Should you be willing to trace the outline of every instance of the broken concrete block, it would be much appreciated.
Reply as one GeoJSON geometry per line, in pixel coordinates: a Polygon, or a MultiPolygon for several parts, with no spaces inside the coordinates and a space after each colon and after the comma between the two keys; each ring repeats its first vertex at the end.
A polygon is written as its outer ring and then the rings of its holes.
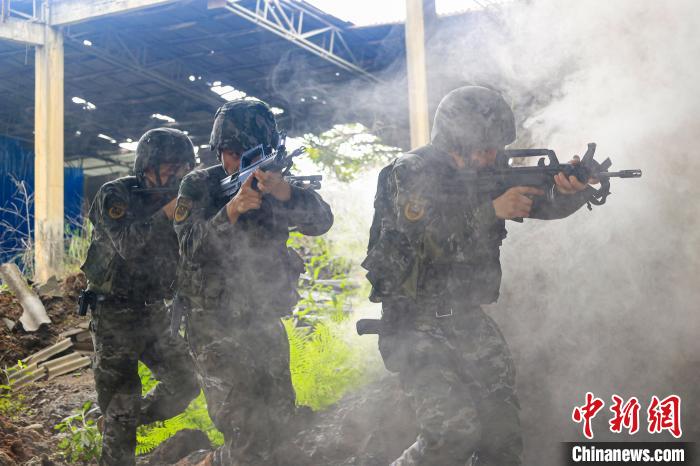
{"type": "Polygon", "coordinates": [[[12,263],[0,264],[0,277],[18,299],[24,311],[19,320],[25,331],[32,332],[36,331],[43,324],[50,324],[51,321],[38,295],[29,287],[16,264],[12,263]]]}

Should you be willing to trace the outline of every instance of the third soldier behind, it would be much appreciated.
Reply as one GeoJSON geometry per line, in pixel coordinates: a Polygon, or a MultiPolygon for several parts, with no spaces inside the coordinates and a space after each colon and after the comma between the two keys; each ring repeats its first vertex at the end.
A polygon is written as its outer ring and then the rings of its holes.
{"type": "Polygon", "coordinates": [[[379,348],[388,369],[399,373],[402,386],[416,412],[419,434],[414,444],[407,448],[392,465],[463,465],[468,464],[510,466],[520,464],[522,447],[513,361],[507,345],[497,325],[480,307],[497,301],[501,280],[500,247],[506,236],[505,220],[527,217],[553,219],[566,217],[585,204],[594,190],[573,178],[557,175],[552,200],[546,201],[541,190],[530,187],[514,187],[503,193],[478,193],[474,187],[458,181],[461,170],[485,170],[494,165],[497,152],[515,140],[514,117],[511,108],[497,92],[482,87],[470,86],[454,90],[443,99],[436,112],[430,144],[402,155],[380,173],[367,258],[363,263],[372,286],[371,301],[383,303],[379,348]]]}
{"type": "Polygon", "coordinates": [[[200,460],[202,464],[233,465],[284,465],[309,464],[299,455],[290,438],[296,425],[295,393],[291,382],[288,338],[280,318],[289,314],[298,297],[296,290],[298,278],[304,267],[302,259],[286,245],[291,228],[305,235],[322,235],[332,226],[333,218],[330,208],[315,191],[287,183],[280,173],[259,171],[249,178],[231,200],[219,196],[220,180],[239,171],[242,153],[260,144],[269,152],[277,147],[279,136],[273,114],[267,105],[260,101],[236,100],[227,103],[216,112],[210,143],[222,165],[192,172],[182,181],[174,219],[182,256],[179,293],[190,301],[186,319],[187,336],[213,424],[224,434],[224,445],[200,460]]]}
{"type": "Polygon", "coordinates": [[[93,232],[86,260],[82,267],[88,280],[88,293],[94,297],[90,326],[95,349],[94,372],[98,402],[104,419],[101,465],[127,466],[135,464],[136,428],[140,425],[170,418],[184,410],[199,391],[193,366],[182,337],[169,335],[169,322],[164,300],[172,297],[178,258],[178,243],[172,224],[177,186],[184,175],[195,166],[194,146],[182,131],[166,128],[158,128],[146,132],[139,141],[134,166],[135,176],[124,177],[104,184],[96,195],[89,212],[93,232]],[[138,366],[139,360],[146,364],[160,383],[142,399],[138,366]]]}

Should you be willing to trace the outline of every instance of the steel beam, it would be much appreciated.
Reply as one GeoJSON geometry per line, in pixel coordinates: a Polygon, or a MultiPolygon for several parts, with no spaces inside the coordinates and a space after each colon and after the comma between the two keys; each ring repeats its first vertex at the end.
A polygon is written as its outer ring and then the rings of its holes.
{"type": "Polygon", "coordinates": [[[174,2],[177,0],[93,0],[89,1],[83,0],[60,0],[51,2],[49,23],[54,26],[73,24],[106,16],[123,13],[146,8],[159,6],[174,2]]]}
{"type": "Polygon", "coordinates": [[[0,23],[0,39],[8,40],[24,44],[35,45],[44,45],[44,26],[41,24],[11,17],[5,17],[0,23]]]}
{"type": "Polygon", "coordinates": [[[182,95],[193,99],[199,102],[205,102],[215,107],[221,106],[224,102],[220,99],[210,92],[198,92],[187,85],[171,79],[149,69],[147,69],[141,64],[136,62],[132,59],[114,55],[104,51],[97,47],[84,47],[80,40],[67,36],[66,38],[69,43],[73,44],[86,54],[91,55],[114,66],[134,73],[156,82],[182,95]]]}
{"type": "Polygon", "coordinates": [[[225,9],[283,38],[347,71],[357,75],[372,82],[379,82],[378,78],[365,70],[359,65],[343,37],[342,30],[306,8],[300,3],[287,0],[257,0],[254,8],[249,8],[239,0],[227,0],[225,9]],[[307,27],[310,18],[318,25],[312,27],[307,27]],[[322,26],[318,27],[319,22],[322,26]]]}

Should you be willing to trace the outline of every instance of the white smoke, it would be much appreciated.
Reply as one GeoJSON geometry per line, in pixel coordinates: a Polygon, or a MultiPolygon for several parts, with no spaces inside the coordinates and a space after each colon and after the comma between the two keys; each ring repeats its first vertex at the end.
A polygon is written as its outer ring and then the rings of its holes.
{"type": "MultiPolygon", "coordinates": [[[[612,170],[642,168],[642,179],[614,180],[608,203],[589,212],[584,208],[565,220],[545,222],[530,219],[521,225],[508,221],[509,236],[502,249],[503,279],[500,301],[489,310],[503,330],[516,360],[525,444],[524,465],[559,465],[560,442],[582,440],[581,427],[571,422],[571,411],[590,390],[606,401],[606,408],[594,421],[596,440],[670,440],[669,436],[638,434],[634,437],[608,433],[610,395],[637,396],[642,403],[641,430],[645,431],[645,410],[651,395],[680,394],[683,398],[684,441],[700,441],[700,315],[698,311],[700,264],[699,188],[695,180],[700,170],[700,157],[694,154],[694,143],[700,132],[700,64],[700,3],[689,0],[662,2],[647,0],[585,1],[540,0],[514,3],[485,20],[483,13],[467,15],[434,32],[428,40],[429,91],[436,98],[461,85],[472,83],[500,89],[512,102],[521,131],[514,147],[546,147],[555,149],[563,162],[585,151],[587,142],[598,143],[597,159],[612,158],[612,170]]],[[[364,241],[370,217],[375,178],[344,189],[337,187],[328,193],[338,217],[356,218],[335,231],[342,237],[359,231],[364,241]]],[[[383,92],[405,92],[405,78],[400,74],[382,86],[347,93],[354,99],[381,105],[383,92]]]]}
{"type": "MultiPolygon", "coordinates": [[[[642,168],[642,180],[613,180],[609,203],[588,213],[585,208],[568,219],[552,222],[526,221],[522,226],[509,222],[509,236],[502,249],[504,274],[500,300],[491,312],[501,325],[517,360],[526,446],[525,464],[558,464],[557,442],[582,440],[580,428],[570,420],[571,410],[590,390],[608,403],[595,424],[597,439],[628,441],[630,436],[606,434],[611,393],[639,397],[644,409],[652,393],[663,397],[674,391],[684,396],[684,441],[698,441],[700,391],[696,374],[700,365],[700,326],[698,278],[700,271],[699,188],[696,182],[700,161],[693,148],[700,131],[700,64],[700,3],[692,1],[605,1],[567,2],[544,0],[514,6],[505,16],[508,37],[488,32],[477,41],[472,33],[469,64],[463,68],[465,81],[493,79],[513,98],[517,114],[526,131],[521,141],[556,149],[562,161],[585,151],[587,142],[598,142],[598,160],[611,156],[613,169],[642,168]]],[[[641,423],[644,431],[645,415],[642,410],[641,423]]],[[[651,440],[669,439],[660,435],[651,440]]]]}

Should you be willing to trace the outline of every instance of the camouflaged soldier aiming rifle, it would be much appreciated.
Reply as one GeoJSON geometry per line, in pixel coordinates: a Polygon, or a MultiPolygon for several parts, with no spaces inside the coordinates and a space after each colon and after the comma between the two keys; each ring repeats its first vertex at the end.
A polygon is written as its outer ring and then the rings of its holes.
{"type": "Polygon", "coordinates": [[[262,143],[266,154],[278,146],[279,135],[274,117],[268,106],[260,101],[238,100],[226,103],[216,113],[210,140],[211,147],[218,155],[221,164],[204,170],[197,170],[186,176],[181,185],[175,213],[175,226],[182,256],[178,294],[190,301],[185,321],[187,337],[214,425],[224,434],[225,444],[213,453],[201,453],[201,458],[190,458],[191,463],[223,465],[309,465],[292,444],[291,438],[297,417],[294,389],[291,382],[288,339],[280,317],[288,315],[298,299],[295,286],[305,265],[299,255],[285,246],[291,229],[313,236],[323,234],[331,227],[333,220],[331,209],[314,190],[288,183],[280,172],[256,170],[232,197],[221,197],[221,180],[240,171],[242,153],[262,143]]]}
{"type": "Polygon", "coordinates": [[[163,300],[172,297],[179,254],[177,240],[172,223],[178,185],[182,178],[195,164],[194,149],[188,137],[179,130],[158,127],[147,132],[139,139],[134,167],[136,176],[124,177],[104,184],[96,195],[89,212],[93,233],[86,260],[82,267],[88,280],[88,289],[81,293],[80,305],[84,313],[91,306],[90,328],[95,348],[93,365],[99,406],[103,416],[103,444],[100,465],[135,465],[136,428],[140,425],[170,418],[184,410],[199,391],[196,376],[184,339],[170,336],[168,314],[163,300]],[[160,383],[142,399],[138,368],[139,360],[146,364],[160,383]]]}
{"type": "Polygon", "coordinates": [[[508,466],[520,464],[522,447],[513,361],[506,343],[495,322],[481,309],[481,305],[494,302],[498,299],[501,278],[500,247],[506,236],[505,220],[522,218],[557,219],[570,215],[592,198],[596,190],[573,177],[556,174],[552,196],[535,187],[516,186],[499,193],[484,193],[462,181],[460,171],[487,169],[495,164],[497,152],[515,140],[516,135],[513,112],[501,95],[483,87],[470,86],[453,90],[441,102],[436,112],[430,144],[402,155],[380,173],[367,258],[363,263],[372,286],[371,301],[382,303],[379,348],[387,368],[399,373],[403,388],[416,412],[420,435],[392,465],[461,465],[470,464],[508,466]]]}

